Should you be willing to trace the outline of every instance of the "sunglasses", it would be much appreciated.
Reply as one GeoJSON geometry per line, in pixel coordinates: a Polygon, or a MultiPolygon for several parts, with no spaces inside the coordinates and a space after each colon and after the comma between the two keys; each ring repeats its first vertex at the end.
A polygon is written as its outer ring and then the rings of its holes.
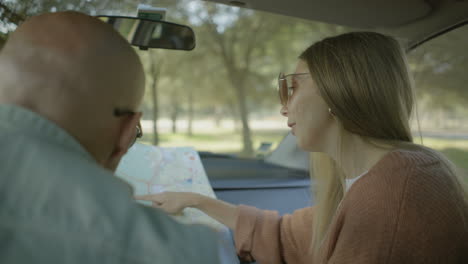
{"type": "MultiPolygon", "coordinates": [[[[139,122],[136,127],[136,135],[134,139],[130,145],[129,148],[134,145],[137,140],[143,137],[143,133],[141,125],[141,123],[139,122]]],[[[115,109],[114,112],[114,116],[119,117],[126,115],[132,115],[136,114],[136,112],[128,110],[115,109]]]]}
{"type": "Polygon", "coordinates": [[[292,96],[293,92],[293,81],[297,81],[298,77],[307,77],[306,75],[310,76],[310,73],[297,73],[285,75],[282,73],[280,73],[278,79],[278,93],[281,105],[286,106],[292,96]]]}

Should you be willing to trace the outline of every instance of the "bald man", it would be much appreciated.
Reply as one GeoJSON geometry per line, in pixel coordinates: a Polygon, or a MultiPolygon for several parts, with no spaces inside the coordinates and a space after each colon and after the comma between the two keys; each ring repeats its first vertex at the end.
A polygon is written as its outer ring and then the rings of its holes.
{"type": "Polygon", "coordinates": [[[121,158],[135,140],[141,114],[138,110],[144,93],[144,72],[138,56],[128,43],[110,26],[92,17],[74,12],[62,12],[42,15],[30,18],[11,34],[0,54],[0,263],[165,263],[217,263],[216,245],[213,233],[202,227],[189,227],[178,224],[158,210],[136,205],[126,184],[118,180],[113,174],[121,158]]]}

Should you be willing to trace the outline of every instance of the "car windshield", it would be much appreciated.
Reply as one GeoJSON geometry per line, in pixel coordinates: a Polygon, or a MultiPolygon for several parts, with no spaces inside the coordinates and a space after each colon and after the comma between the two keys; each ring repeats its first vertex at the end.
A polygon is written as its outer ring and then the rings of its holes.
{"type": "MultiPolygon", "coordinates": [[[[286,118],[280,115],[280,106],[277,90],[277,77],[279,72],[291,73],[295,70],[295,66],[299,53],[312,42],[350,30],[340,26],[315,22],[234,7],[198,1],[146,1],[154,7],[167,8],[165,20],[191,26],[196,33],[197,47],[192,51],[153,50],[138,51],[146,69],[147,88],[142,108],[144,113],[142,124],[144,135],[142,142],[166,147],[175,146],[192,146],[198,150],[247,157],[257,157],[273,150],[289,131],[286,118]]],[[[73,9],[90,14],[123,15],[136,16],[138,6],[135,2],[93,1],[33,1],[7,0],[2,5],[2,19],[1,32],[6,35],[25,17],[47,11],[57,11],[73,9]]]]}
{"type": "MultiPolygon", "coordinates": [[[[281,141],[289,131],[286,118],[280,115],[280,104],[277,91],[277,77],[279,72],[294,73],[297,58],[301,51],[313,42],[334,35],[353,30],[347,27],[317,22],[236,7],[198,1],[134,1],[52,0],[48,1],[6,0],[0,3],[0,39],[6,39],[9,32],[13,31],[20,22],[29,16],[50,11],[76,10],[93,15],[137,15],[137,6],[142,3],[155,7],[166,8],[165,20],[190,26],[195,30],[197,45],[193,51],[152,50],[139,52],[146,71],[147,88],[142,108],[144,115],[142,122],[144,134],[142,142],[166,147],[177,146],[192,146],[198,150],[254,158],[262,157],[272,151],[281,141]]],[[[466,75],[462,71],[468,67],[468,61],[464,52],[467,42],[466,27],[432,40],[410,52],[409,62],[416,79],[418,115],[413,124],[416,141],[442,151],[466,174],[468,161],[468,135],[466,75]]]]}

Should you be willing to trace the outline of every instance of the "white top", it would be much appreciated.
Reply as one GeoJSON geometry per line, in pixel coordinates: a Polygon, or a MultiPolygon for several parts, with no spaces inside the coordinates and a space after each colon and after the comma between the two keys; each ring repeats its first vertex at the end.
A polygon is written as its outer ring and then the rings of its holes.
{"type": "Polygon", "coordinates": [[[354,185],[354,181],[355,182],[369,171],[365,171],[365,172],[358,176],[354,178],[350,179],[345,179],[346,188],[345,191],[346,193],[351,187],[353,183],[354,185]]]}

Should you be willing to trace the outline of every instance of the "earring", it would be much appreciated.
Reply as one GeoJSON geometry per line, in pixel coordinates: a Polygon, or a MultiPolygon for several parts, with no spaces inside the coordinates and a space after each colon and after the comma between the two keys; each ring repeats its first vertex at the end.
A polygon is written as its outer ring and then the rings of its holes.
{"type": "Polygon", "coordinates": [[[334,112],[330,109],[332,108],[330,108],[328,109],[330,114],[333,116],[335,116],[334,112]]]}

